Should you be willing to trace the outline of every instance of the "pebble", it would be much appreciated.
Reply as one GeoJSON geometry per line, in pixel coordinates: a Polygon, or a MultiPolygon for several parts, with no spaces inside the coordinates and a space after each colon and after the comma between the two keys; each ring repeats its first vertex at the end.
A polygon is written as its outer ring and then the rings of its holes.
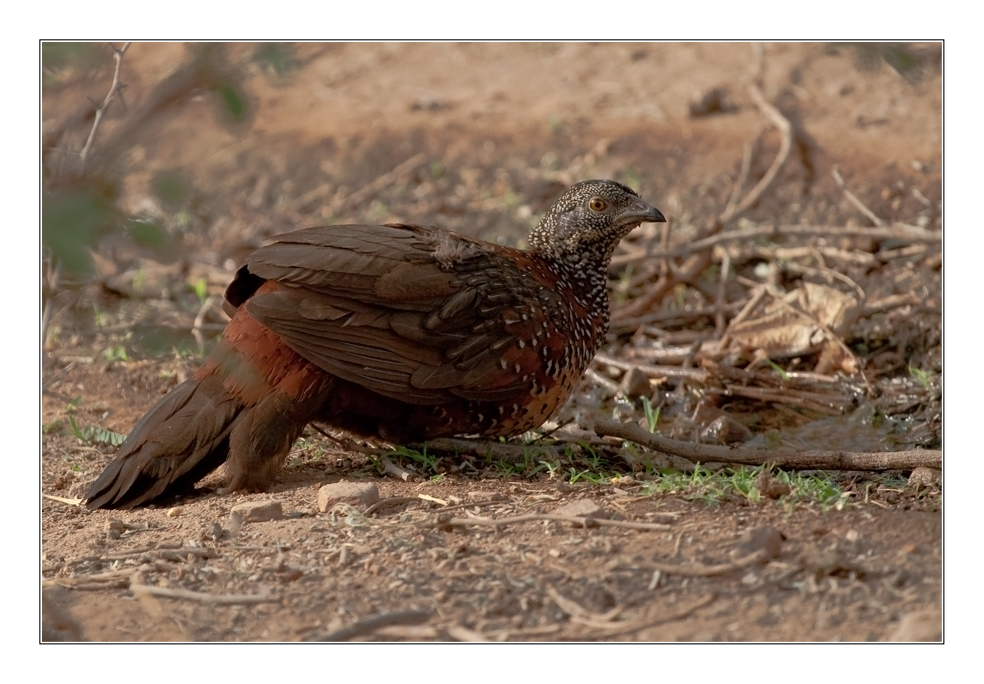
{"type": "Polygon", "coordinates": [[[338,482],[322,486],[318,492],[317,502],[318,510],[323,513],[329,511],[336,503],[344,503],[365,508],[374,504],[379,501],[378,489],[375,484],[355,482],[338,482]]]}
{"type": "Polygon", "coordinates": [[[942,475],[941,471],[933,468],[925,467],[917,467],[912,471],[908,480],[908,485],[914,487],[920,487],[937,486],[941,484],[942,479],[942,475]]]}
{"type": "Polygon", "coordinates": [[[621,382],[620,387],[621,391],[628,397],[635,398],[645,396],[649,396],[652,391],[649,378],[640,368],[633,367],[626,372],[621,382]]]}
{"type": "Polygon", "coordinates": [[[713,444],[730,445],[742,443],[751,439],[753,435],[749,429],[732,417],[722,414],[709,423],[701,432],[702,441],[713,444]]]}
{"type": "Polygon", "coordinates": [[[124,531],[126,530],[126,525],[121,521],[117,519],[108,519],[104,525],[108,539],[119,539],[124,531]]]}
{"type": "Polygon", "coordinates": [[[600,506],[594,501],[590,499],[579,499],[558,507],[553,512],[553,514],[577,517],[604,519],[611,519],[612,513],[600,506]]]}
{"type": "Polygon", "coordinates": [[[480,491],[476,490],[467,492],[466,497],[467,500],[473,502],[486,502],[505,501],[505,496],[498,492],[480,491]]]}
{"type": "Polygon", "coordinates": [[[788,484],[775,480],[767,470],[763,470],[756,480],[756,489],[764,496],[770,499],[776,500],[783,496],[787,496],[791,493],[791,489],[788,484]]]}
{"type": "Polygon", "coordinates": [[[906,614],[902,619],[899,625],[889,637],[889,641],[902,642],[937,642],[942,641],[942,616],[939,611],[930,609],[906,614]]]}
{"type": "Polygon", "coordinates": [[[269,500],[257,502],[246,502],[232,507],[231,512],[231,516],[238,519],[243,522],[262,522],[282,519],[284,517],[281,503],[278,501],[269,500]]]}
{"type": "Polygon", "coordinates": [[[769,559],[777,558],[781,553],[784,536],[779,530],[771,526],[762,526],[748,529],[743,535],[743,540],[736,550],[736,557],[745,557],[760,550],[765,550],[764,563],[769,559]]]}

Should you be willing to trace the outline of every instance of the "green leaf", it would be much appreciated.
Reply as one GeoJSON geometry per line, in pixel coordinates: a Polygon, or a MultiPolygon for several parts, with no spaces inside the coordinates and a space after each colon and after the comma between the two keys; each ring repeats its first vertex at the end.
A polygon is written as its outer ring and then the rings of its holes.
{"type": "Polygon", "coordinates": [[[216,90],[227,114],[236,122],[244,120],[247,113],[247,106],[245,94],[236,83],[226,81],[216,86],[216,90]]]}
{"type": "Polygon", "coordinates": [[[116,212],[106,198],[89,189],[74,189],[44,195],[42,202],[42,243],[49,250],[56,261],[61,263],[67,272],[77,274],[88,274],[91,270],[90,250],[94,248],[100,237],[114,225],[116,212]]]}
{"type": "Polygon", "coordinates": [[[769,358],[768,362],[771,367],[778,373],[782,380],[788,380],[789,376],[787,372],[780,366],[774,362],[769,358]]]}
{"type": "Polygon", "coordinates": [[[167,209],[174,211],[183,206],[188,200],[190,193],[190,184],[185,174],[175,170],[169,170],[156,173],[151,182],[151,188],[157,198],[167,209]]]}
{"type": "Polygon", "coordinates": [[[300,62],[296,55],[296,51],[290,43],[264,43],[255,49],[251,60],[265,70],[272,71],[275,76],[282,77],[299,68],[300,62]]]}

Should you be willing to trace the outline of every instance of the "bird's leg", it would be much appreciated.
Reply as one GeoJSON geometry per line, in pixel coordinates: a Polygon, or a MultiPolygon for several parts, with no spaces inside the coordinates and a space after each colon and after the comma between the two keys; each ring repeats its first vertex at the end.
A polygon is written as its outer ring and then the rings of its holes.
{"type": "Polygon", "coordinates": [[[238,490],[253,491],[266,491],[272,483],[277,472],[284,462],[292,445],[302,431],[307,422],[307,407],[280,391],[274,389],[255,405],[244,411],[230,434],[229,451],[227,466],[230,478],[227,485],[218,491],[222,494],[238,490]]]}

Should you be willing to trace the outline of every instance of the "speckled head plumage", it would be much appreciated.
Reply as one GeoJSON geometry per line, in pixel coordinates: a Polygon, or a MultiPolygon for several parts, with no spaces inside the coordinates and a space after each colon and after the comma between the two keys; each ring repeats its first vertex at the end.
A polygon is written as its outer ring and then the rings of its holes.
{"type": "Polygon", "coordinates": [[[634,190],[620,183],[610,180],[587,180],[571,186],[547,212],[530,234],[530,245],[558,258],[580,262],[586,260],[607,262],[619,240],[642,222],[664,222],[665,218],[659,210],[642,200],[634,190]]]}

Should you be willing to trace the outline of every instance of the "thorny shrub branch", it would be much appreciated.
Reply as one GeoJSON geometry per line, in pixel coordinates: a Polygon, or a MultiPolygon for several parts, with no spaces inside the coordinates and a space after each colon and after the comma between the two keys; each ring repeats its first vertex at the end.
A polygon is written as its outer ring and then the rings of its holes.
{"type": "Polygon", "coordinates": [[[119,94],[122,101],[121,90],[126,86],[121,81],[120,77],[123,58],[132,43],[127,41],[121,48],[114,50],[115,69],[112,84],[103,102],[96,111],[93,125],[86,142],[80,153],[81,166],[84,167],[103,119],[105,112],[112,101],[119,94]]]}

